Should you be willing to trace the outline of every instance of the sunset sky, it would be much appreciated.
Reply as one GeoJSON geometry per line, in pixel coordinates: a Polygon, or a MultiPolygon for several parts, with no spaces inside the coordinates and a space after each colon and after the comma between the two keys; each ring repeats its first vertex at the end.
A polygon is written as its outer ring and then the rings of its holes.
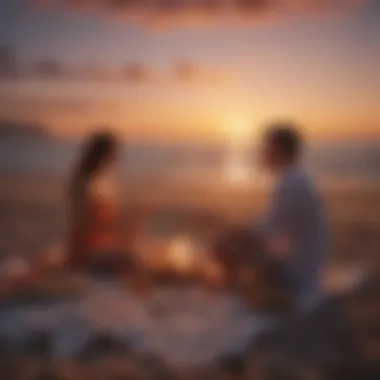
{"type": "Polygon", "coordinates": [[[213,0],[70,0],[0,0],[0,97],[0,119],[40,122],[63,136],[75,136],[101,125],[110,126],[128,136],[172,139],[209,139],[230,138],[243,139],[260,128],[268,120],[279,118],[296,119],[314,138],[351,139],[380,137],[380,0],[213,0]]]}

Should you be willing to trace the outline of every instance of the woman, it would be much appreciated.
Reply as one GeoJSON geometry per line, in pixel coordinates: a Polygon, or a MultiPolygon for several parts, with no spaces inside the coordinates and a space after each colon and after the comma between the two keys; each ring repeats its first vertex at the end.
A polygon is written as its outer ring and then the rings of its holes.
{"type": "Polygon", "coordinates": [[[119,240],[117,232],[118,220],[116,200],[117,186],[115,179],[115,170],[118,158],[118,144],[116,138],[110,133],[98,133],[89,138],[85,146],[76,169],[71,180],[69,199],[70,209],[69,242],[68,264],[72,269],[81,270],[87,270],[96,266],[105,269],[110,266],[115,267],[117,261],[125,260],[125,254],[120,253],[119,240]]]}

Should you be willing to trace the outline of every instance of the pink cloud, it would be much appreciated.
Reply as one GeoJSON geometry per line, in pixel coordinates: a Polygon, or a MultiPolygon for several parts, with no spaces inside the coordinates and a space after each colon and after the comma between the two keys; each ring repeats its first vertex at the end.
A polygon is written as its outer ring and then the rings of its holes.
{"type": "Polygon", "coordinates": [[[152,68],[150,68],[142,63],[138,62],[127,63],[122,69],[122,73],[121,71],[122,78],[129,82],[141,83],[144,82],[149,82],[153,80],[155,75],[152,68]]]}
{"type": "Polygon", "coordinates": [[[364,5],[369,0],[180,0],[58,0],[36,0],[36,4],[59,6],[76,11],[102,13],[107,16],[115,17],[151,27],[158,27],[192,25],[239,24],[257,25],[266,20],[278,20],[290,18],[294,15],[302,15],[315,16],[327,14],[343,13],[364,5]]]}
{"type": "Polygon", "coordinates": [[[220,69],[216,67],[204,67],[198,63],[190,61],[185,60],[179,62],[174,65],[172,71],[174,78],[181,82],[194,82],[211,85],[216,85],[224,82],[229,79],[233,76],[232,72],[220,69]]]}

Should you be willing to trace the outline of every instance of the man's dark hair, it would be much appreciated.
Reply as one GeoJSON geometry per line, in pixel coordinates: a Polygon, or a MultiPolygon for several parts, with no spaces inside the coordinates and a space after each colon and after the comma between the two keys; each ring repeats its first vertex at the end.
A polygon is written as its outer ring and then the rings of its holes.
{"type": "Polygon", "coordinates": [[[277,122],[270,125],[265,135],[266,141],[273,145],[279,151],[290,159],[295,160],[298,158],[301,153],[303,142],[303,140],[298,128],[297,125],[291,122],[277,122]]]}

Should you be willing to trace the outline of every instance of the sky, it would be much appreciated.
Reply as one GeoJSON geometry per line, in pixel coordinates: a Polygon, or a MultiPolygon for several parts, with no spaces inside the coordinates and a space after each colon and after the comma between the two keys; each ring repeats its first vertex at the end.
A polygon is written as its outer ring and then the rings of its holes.
{"type": "Polygon", "coordinates": [[[278,119],[294,119],[312,138],[336,140],[380,139],[380,2],[376,0],[110,0],[0,0],[0,118],[23,122],[39,122],[60,136],[79,136],[101,126],[113,128],[128,138],[220,140],[227,138],[242,141],[259,132],[266,123],[278,119]]]}

